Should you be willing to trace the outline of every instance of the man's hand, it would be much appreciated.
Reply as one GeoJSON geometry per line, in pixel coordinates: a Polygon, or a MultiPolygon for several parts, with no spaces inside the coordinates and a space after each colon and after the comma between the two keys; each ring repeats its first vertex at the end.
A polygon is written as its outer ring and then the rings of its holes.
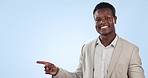
{"type": "Polygon", "coordinates": [[[45,68],[45,72],[46,74],[55,75],[58,73],[59,68],[57,67],[53,64],[49,62],[43,61],[37,61],[36,63],[45,65],[44,68],[45,68]]]}

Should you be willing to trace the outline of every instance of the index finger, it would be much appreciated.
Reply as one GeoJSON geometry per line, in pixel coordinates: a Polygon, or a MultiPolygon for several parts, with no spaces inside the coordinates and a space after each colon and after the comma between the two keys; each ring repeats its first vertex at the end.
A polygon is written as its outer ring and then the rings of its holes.
{"type": "Polygon", "coordinates": [[[49,64],[49,62],[43,61],[37,61],[36,63],[40,64],[44,64],[45,65],[49,64]]]}

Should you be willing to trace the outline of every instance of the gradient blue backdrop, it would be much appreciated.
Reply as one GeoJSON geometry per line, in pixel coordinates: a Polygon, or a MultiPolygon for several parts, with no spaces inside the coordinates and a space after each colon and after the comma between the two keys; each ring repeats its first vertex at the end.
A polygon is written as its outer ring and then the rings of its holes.
{"type": "MultiPolygon", "coordinates": [[[[0,0],[0,63],[0,77],[3,78],[49,78],[50,76],[44,74],[44,66],[36,64],[36,60],[42,60],[49,61],[60,67],[61,67],[69,71],[75,71],[79,62],[79,58],[80,52],[82,45],[98,37],[98,34],[95,29],[95,23],[93,19],[92,12],[96,4],[100,2],[100,0],[0,0]]],[[[104,0],[113,4],[116,8],[118,17],[116,27],[117,32],[120,37],[124,38],[135,44],[139,46],[140,50],[140,54],[145,72],[146,78],[148,78],[148,62],[146,61],[148,58],[148,38],[146,34],[148,33],[148,8],[147,10],[148,4],[148,0],[104,0]]]]}

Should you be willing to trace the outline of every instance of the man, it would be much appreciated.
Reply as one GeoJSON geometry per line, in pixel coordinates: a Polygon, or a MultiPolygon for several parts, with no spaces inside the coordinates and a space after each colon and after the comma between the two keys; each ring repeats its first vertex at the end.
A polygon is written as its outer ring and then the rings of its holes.
{"type": "Polygon", "coordinates": [[[100,34],[98,38],[83,46],[81,52],[79,65],[76,71],[77,72],[69,72],[61,68],[56,67],[55,65],[49,62],[41,61],[37,61],[37,63],[46,65],[45,66],[45,70],[46,74],[48,74],[52,75],[53,78],[144,78],[144,72],[142,66],[141,60],[139,54],[139,50],[137,46],[121,38],[116,34],[115,30],[115,26],[117,18],[115,13],[115,9],[111,4],[104,2],[100,2],[95,8],[93,12],[93,14],[96,24],[95,26],[98,33],[100,34]]]}

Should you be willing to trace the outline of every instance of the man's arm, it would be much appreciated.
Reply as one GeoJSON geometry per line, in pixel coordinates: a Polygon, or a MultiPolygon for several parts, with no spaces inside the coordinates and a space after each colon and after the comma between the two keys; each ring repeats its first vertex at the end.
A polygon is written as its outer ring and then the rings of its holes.
{"type": "Polygon", "coordinates": [[[144,75],[144,69],[143,71],[141,59],[139,55],[139,48],[137,47],[136,46],[133,50],[130,60],[130,62],[128,70],[128,74],[129,78],[145,78],[144,75]]]}
{"type": "Polygon", "coordinates": [[[79,60],[79,64],[77,69],[76,72],[71,73],[73,72],[69,72],[61,68],[60,68],[58,73],[54,76],[51,77],[54,78],[83,78],[83,72],[82,68],[83,56],[84,58],[83,53],[84,53],[83,49],[85,45],[84,44],[81,50],[81,54],[79,60]]]}
{"type": "Polygon", "coordinates": [[[52,75],[52,78],[77,78],[75,73],[72,73],[65,70],[57,67],[53,64],[49,62],[43,61],[37,61],[38,64],[42,64],[46,66],[44,66],[45,69],[45,73],[48,74],[52,75]]]}

